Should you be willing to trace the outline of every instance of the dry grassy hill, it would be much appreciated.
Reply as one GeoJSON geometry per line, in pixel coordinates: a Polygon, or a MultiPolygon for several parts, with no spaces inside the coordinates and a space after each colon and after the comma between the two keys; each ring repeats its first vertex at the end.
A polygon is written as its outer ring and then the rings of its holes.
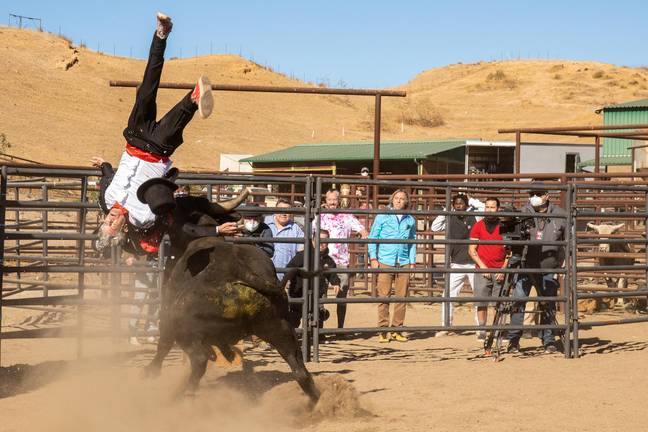
{"type": "MultiPolygon", "coordinates": [[[[546,61],[510,61],[447,66],[423,72],[401,88],[408,91],[408,99],[384,99],[383,139],[402,139],[480,137],[487,139],[507,139],[496,132],[499,127],[543,125],[596,124],[602,121],[593,111],[605,103],[648,97],[648,71],[590,62],[546,61]]],[[[0,133],[5,133],[11,145],[10,153],[44,162],[62,164],[84,164],[95,154],[115,160],[123,149],[122,132],[134,99],[134,89],[109,88],[110,79],[140,80],[144,67],[143,61],[105,55],[87,49],[73,47],[65,40],[50,34],[0,27],[0,77],[0,133]]],[[[370,139],[372,132],[372,102],[370,98],[221,92],[216,95],[216,114],[204,121],[197,119],[185,130],[185,142],[174,158],[177,165],[184,168],[211,169],[217,167],[220,153],[260,153],[304,142],[370,139]]],[[[213,82],[264,85],[309,85],[274,72],[234,55],[215,55],[167,61],[162,81],[193,81],[202,73],[209,75],[213,82]]],[[[158,97],[159,113],[163,113],[183,96],[183,91],[163,90],[158,97]]]]}

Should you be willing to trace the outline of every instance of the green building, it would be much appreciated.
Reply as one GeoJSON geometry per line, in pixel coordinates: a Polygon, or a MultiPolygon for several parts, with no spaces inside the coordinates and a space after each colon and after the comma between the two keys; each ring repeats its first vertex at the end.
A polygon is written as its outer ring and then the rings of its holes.
{"type": "MultiPolygon", "coordinates": [[[[606,106],[596,111],[597,114],[603,113],[603,125],[648,124],[648,99],[637,100],[616,104],[606,106]]],[[[633,157],[631,148],[635,142],[633,140],[613,138],[604,138],[600,164],[609,172],[619,172],[632,171],[633,157]]],[[[593,160],[589,160],[581,163],[581,167],[593,166],[593,160]]],[[[636,159],[639,154],[635,154],[636,159]]]]}

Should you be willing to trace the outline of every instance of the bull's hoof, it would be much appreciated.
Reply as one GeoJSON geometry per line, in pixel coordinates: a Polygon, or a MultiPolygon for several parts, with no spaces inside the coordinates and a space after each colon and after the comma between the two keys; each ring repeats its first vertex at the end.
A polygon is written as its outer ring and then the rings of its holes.
{"type": "Polygon", "coordinates": [[[155,365],[148,365],[142,370],[142,374],[143,378],[150,379],[158,378],[161,372],[161,368],[155,365]]]}

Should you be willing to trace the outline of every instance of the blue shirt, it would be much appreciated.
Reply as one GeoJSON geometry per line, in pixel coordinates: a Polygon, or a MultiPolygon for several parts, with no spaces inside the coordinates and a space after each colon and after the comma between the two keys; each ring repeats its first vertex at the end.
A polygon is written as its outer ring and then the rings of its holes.
{"type": "MultiPolygon", "coordinates": [[[[381,239],[414,239],[416,236],[416,220],[410,215],[380,214],[376,216],[370,232],[368,238],[381,239]]],[[[402,266],[416,263],[416,244],[373,244],[369,243],[368,250],[370,259],[377,259],[380,263],[392,266],[402,266]]]]}
{"type": "MultiPolygon", "coordinates": [[[[274,253],[272,260],[276,268],[284,268],[297,253],[299,251],[303,250],[303,244],[297,243],[274,243],[274,253]]],[[[279,229],[274,220],[274,217],[269,217],[264,221],[270,228],[274,237],[279,238],[304,238],[304,233],[300,226],[292,221],[289,221],[283,228],[279,229]]],[[[280,281],[283,277],[283,273],[278,273],[277,275],[280,281]]]]}

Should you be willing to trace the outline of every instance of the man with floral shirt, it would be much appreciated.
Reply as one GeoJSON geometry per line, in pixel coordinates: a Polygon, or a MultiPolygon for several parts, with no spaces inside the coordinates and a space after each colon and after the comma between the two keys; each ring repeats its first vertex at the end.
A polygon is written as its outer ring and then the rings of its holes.
{"type": "MultiPolygon", "coordinates": [[[[351,237],[352,233],[357,233],[363,238],[367,238],[368,232],[359,220],[351,214],[333,213],[326,213],[321,215],[320,224],[321,229],[327,230],[330,234],[330,238],[347,238],[351,237]]],[[[348,268],[350,260],[349,243],[328,243],[329,254],[335,262],[338,268],[348,268]]],[[[334,287],[334,293],[337,298],[346,298],[347,296],[350,284],[350,277],[348,273],[338,273],[341,282],[338,287],[334,287]]],[[[340,207],[340,195],[338,190],[331,189],[327,191],[325,198],[325,208],[330,209],[335,209],[340,207]]],[[[343,328],[346,314],[346,304],[337,303],[337,312],[338,328],[343,328]]]]}

